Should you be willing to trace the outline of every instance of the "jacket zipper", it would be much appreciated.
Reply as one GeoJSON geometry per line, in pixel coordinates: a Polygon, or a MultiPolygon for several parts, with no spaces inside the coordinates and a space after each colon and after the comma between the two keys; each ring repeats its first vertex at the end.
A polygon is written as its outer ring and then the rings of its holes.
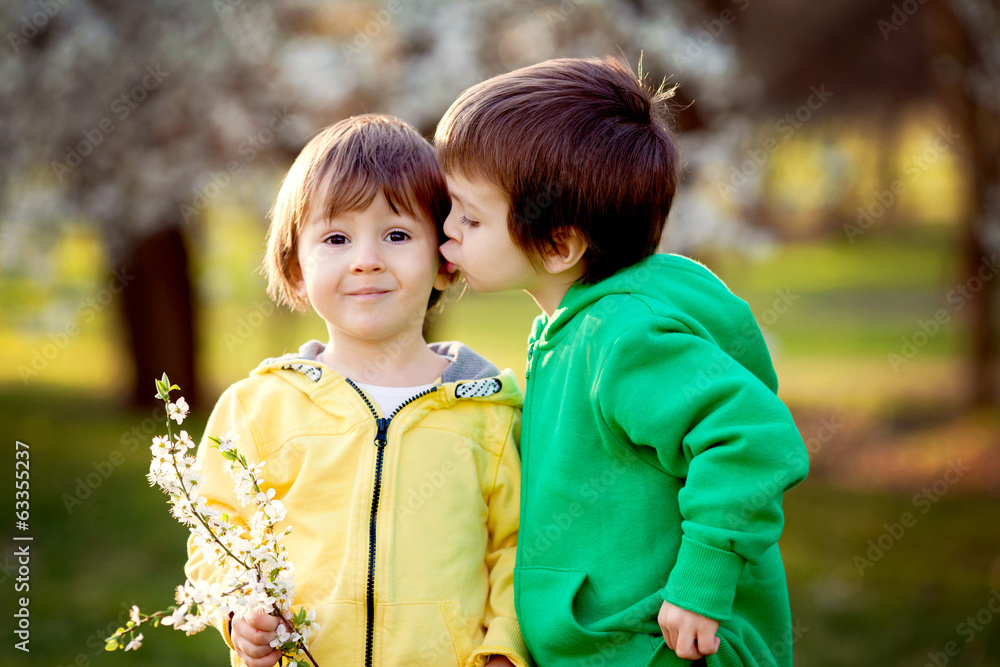
{"type": "Polygon", "coordinates": [[[346,382],[357,391],[375,419],[377,430],[374,443],[377,448],[373,494],[370,514],[368,567],[366,591],[366,611],[367,617],[365,655],[365,667],[373,667],[373,649],[375,602],[375,564],[377,525],[377,516],[380,497],[384,449],[387,444],[387,431],[391,421],[401,409],[416,400],[437,390],[438,386],[432,387],[411,397],[399,406],[386,418],[381,418],[362,390],[351,379],[345,378],[346,382]]]}

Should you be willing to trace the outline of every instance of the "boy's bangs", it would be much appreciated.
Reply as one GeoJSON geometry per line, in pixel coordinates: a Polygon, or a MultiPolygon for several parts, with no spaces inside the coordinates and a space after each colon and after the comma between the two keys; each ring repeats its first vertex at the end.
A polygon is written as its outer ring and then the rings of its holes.
{"type": "Polygon", "coordinates": [[[434,160],[434,156],[429,149],[423,155],[416,153],[405,156],[405,162],[392,159],[403,156],[354,155],[352,151],[333,157],[316,168],[314,177],[309,179],[313,183],[305,193],[304,210],[312,210],[312,205],[318,205],[328,219],[345,212],[358,211],[368,208],[379,194],[384,196],[390,209],[396,214],[418,218],[423,217],[439,229],[449,210],[440,204],[449,201],[441,196],[446,191],[443,179],[434,160]],[[321,192],[323,200],[317,200],[321,192]]]}
{"type": "Polygon", "coordinates": [[[517,137],[512,133],[491,131],[488,123],[495,119],[489,118],[483,119],[477,112],[483,112],[469,102],[470,94],[479,88],[475,86],[461,95],[447,111],[438,126],[434,140],[440,165],[446,173],[457,173],[471,179],[482,179],[492,183],[508,194],[511,189],[502,174],[511,172],[510,165],[500,165],[500,155],[517,155],[517,137]]]}
{"type": "Polygon", "coordinates": [[[357,164],[355,169],[349,170],[343,165],[326,165],[325,169],[321,168],[315,179],[315,184],[306,192],[305,210],[312,210],[312,206],[319,205],[323,213],[328,219],[345,212],[359,211],[368,208],[379,194],[384,195],[391,210],[395,213],[416,217],[418,209],[414,204],[419,201],[412,185],[398,171],[394,174],[389,170],[379,169],[374,165],[357,164]],[[321,201],[317,201],[321,192],[323,196],[321,201]]]}

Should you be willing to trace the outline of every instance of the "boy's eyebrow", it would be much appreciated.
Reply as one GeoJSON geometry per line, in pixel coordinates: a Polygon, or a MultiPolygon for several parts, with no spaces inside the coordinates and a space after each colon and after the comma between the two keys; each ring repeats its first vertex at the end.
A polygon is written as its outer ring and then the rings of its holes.
{"type": "Polygon", "coordinates": [[[475,202],[461,196],[451,189],[449,189],[449,193],[452,198],[457,200],[464,208],[469,209],[477,213],[480,213],[482,209],[478,206],[477,206],[475,202]]]}

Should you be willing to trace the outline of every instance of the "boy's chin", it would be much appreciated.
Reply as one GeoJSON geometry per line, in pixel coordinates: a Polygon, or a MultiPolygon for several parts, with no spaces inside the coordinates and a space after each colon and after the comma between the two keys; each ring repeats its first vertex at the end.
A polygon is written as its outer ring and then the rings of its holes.
{"type": "Polygon", "coordinates": [[[462,271],[461,269],[457,269],[454,275],[456,282],[464,283],[469,288],[478,293],[491,293],[498,290],[490,289],[488,285],[484,285],[466,272],[462,271]]]}
{"type": "Polygon", "coordinates": [[[470,280],[467,274],[460,274],[470,289],[477,293],[484,294],[490,294],[504,292],[514,289],[491,284],[478,282],[474,280],[470,280]]]}

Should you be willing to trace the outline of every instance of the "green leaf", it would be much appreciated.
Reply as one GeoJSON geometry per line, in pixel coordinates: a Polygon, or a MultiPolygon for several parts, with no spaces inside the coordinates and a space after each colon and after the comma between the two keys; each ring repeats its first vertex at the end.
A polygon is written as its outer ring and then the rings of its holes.
{"type": "Polygon", "coordinates": [[[169,401],[169,395],[172,390],[179,390],[179,386],[170,384],[170,382],[165,372],[164,372],[161,379],[154,381],[157,389],[156,398],[166,401],[169,401]]]}
{"type": "Polygon", "coordinates": [[[114,651],[121,647],[117,640],[109,638],[106,642],[105,651],[114,651]]]}
{"type": "Polygon", "coordinates": [[[211,442],[213,447],[217,447],[221,444],[222,440],[220,437],[214,436],[208,436],[208,440],[211,442]]]}

